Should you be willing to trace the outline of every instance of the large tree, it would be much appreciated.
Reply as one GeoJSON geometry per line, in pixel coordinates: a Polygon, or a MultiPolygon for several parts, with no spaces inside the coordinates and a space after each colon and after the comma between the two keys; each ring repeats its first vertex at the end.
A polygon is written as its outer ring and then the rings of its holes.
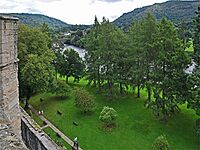
{"type": "Polygon", "coordinates": [[[142,28],[141,35],[142,37],[140,42],[142,43],[143,51],[143,56],[141,56],[145,59],[143,59],[145,76],[144,75],[147,92],[148,98],[147,97],[148,102],[151,102],[152,88],[152,66],[153,66],[156,59],[157,48],[155,42],[157,35],[158,32],[157,23],[154,17],[149,12],[145,17],[141,24],[142,28]]]}
{"type": "Polygon", "coordinates": [[[27,100],[35,93],[37,92],[49,90],[49,88],[53,82],[53,77],[54,69],[52,65],[53,60],[55,56],[52,50],[49,49],[49,43],[50,41],[48,35],[44,33],[37,29],[28,27],[24,25],[21,25],[18,32],[19,38],[18,46],[19,52],[18,56],[20,60],[19,63],[19,80],[20,94],[20,98],[24,98],[27,100]]]}
{"type": "Polygon", "coordinates": [[[155,53],[156,57],[152,69],[152,78],[154,97],[155,98],[149,105],[155,112],[158,116],[161,113],[165,120],[171,113],[174,113],[175,109],[178,108],[178,103],[185,102],[187,94],[187,90],[186,81],[187,75],[184,70],[185,70],[187,66],[190,62],[189,58],[185,51],[182,43],[178,36],[177,32],[171,21],[166,20],[168,19],[163,18],[160,22],[158,26],[158,33],[155,39],[155,44],[157,48],[157,52],[155,53]]]}
{"type": "Polygon", "coordinates": [[[144,88],[144,75],[145,71],[144,66],[144,53],[142,39],[142,22],[140,21],[138,22],[133,23],[129,29],[127,42],[128,48],[128,59],[131,63],[131,69],[129,70],[132,76],[129,79],[130,85],[133,86],[134,91],[137,86],[137,96],[139,99],[140,95],[140,90],[143,86],[144,88]]]}
{"type": "Polygon", "coordinates": [[[66,49],[62,51],[56,51],[56,55],[57,57],[54,63],[55,65],[56,72],[58,72],[61,76],[65,76],[66,77],[66,81],[68,84],[68,79],[70,76],[74,77],[74,82],[79,82],[80,78],[82,78],[84,74],[85,66],[84,62],[83,61],[78,54],[79,53],[72,49],[66,49]]]}

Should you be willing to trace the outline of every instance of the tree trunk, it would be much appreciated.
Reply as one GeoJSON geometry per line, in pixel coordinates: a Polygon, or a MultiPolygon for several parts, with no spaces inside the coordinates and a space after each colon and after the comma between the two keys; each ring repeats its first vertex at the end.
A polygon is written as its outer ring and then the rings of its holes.
{"type": "Polygon", "coordinates": [[[140,84],[138,84],[137,87],[137,98],[140,98],[140,84]]]}
{"type": "Polygon", "coordinates": [[[147,88],[148,96],[148,102],[151,102],[151,91],[149,87],[147,88]]]}
{"type": "Polygon", "coordinates": [[[112,82],[108,80],[108,85],[110,92],[111,96],[112,94],[112,82]]]}
{"type": "Polygon", "coordinates": [[[123,92],[123,87],[121,82],[120,84],[120,93],[122,96],[123,92]]]}
{"type": "Polygon", "coordinates": [[[57,79],[58,72],[56,68],[56,70],[56,81],[57,79]]]}
{"type": "Polygon", "coordinates": [[[98,68],[98,78],[97,76],[98,80],[98,86],[100,92],[101,89],[101,85],[100,76],[99,69],[99,65],[98,68]]]}
{"type": "Polygon", "coordinates": [[[147,88],[148,99],[147,99],[150,104],[151,100],[151,91],[150,84],[147,82],[146,86],[147,88]]]}
{"type": "Polygon", "coordinates": [[[68,76],[66,76],[66,82],[68,85],[68,76]]]}
{"type": "Polygon", "coordinates": [[[94,87],[96,87],[96,79],[94,79],[94,87]]]}

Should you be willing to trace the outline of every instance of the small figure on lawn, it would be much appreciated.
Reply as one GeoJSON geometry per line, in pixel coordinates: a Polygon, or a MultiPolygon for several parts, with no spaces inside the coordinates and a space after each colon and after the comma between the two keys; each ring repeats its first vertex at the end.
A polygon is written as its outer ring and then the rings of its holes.
{"type": "Polygon", "coordinates": [[[78,145],[77,136],[73,141],[73,145],[72,150],[78,150],[78,145]]]}

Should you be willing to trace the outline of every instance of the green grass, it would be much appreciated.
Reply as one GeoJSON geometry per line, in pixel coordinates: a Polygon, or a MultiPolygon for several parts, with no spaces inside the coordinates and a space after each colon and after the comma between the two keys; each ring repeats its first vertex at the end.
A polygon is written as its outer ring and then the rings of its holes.
{"type": "MultiPolygon", "coordinates": [[[[154,116],[151,111],[144,108],[144,104],[145,96],[139,99],[136,98],[131,94],[111,101],[106,99],[103,95],[92,89],[85,86],[87,81],[81,80],[80,84],[71,84],[71,86],[83,86],[92,94],[94,94],[97,105],[97,109],[93,114],[87,115],[83,115],[74,105],[74,96],[72,93],[65,99],[58,99],[56,96],[49,93],[45,93],[39,94],[31,98],[30,103],[37,109],[44,109],[44,115],[57,127],[70,138],[73,139],[77,136],[78,138],[79,144],[83,149],[88,150],[132,150],[134,149],[147,150],[151,149],[152,144],[155,138],[162,134],[165,134],[170,144],[172,150],[198,150],[200,147],[200,143],[195,135],[194,130],[195,120],[198,118],[193,110],[188,110],[185,105],[181,106],[181,112],[176,114],[175,116],[169,119],[168,123],[165,124],[160,122],[159,119],[154,116]],[[105,132],[102,128],[102,124],[98,118],[103,106],[111,106],[117,111],[119,116],[117,120],[117,127],[110,132],[105,132]],[[57,110],[62,111],[62,116],[57,114],[57,110]],[[77,122],[79,126],[73,126],[73,121],[77,122]],[[44,102],[40,102],[40,98],[44,98],[44,102]]],[[[141,94],[146,95],[145,89],[141,94]]],[[[48,128],[44,130],[46,133],[49,129],[48,128]]],[[[72,80],[70,77],[70,83],[72,80]]]]}
{"type": "Polygon", "coordinates": [[[42,130],[53,140],[60,146],[63,147],[63,146],[67,148],[67,149],[71,149],[71,147],[61,138],[57,137],[55,132],[49,127],[45,128],[42,130]]]}

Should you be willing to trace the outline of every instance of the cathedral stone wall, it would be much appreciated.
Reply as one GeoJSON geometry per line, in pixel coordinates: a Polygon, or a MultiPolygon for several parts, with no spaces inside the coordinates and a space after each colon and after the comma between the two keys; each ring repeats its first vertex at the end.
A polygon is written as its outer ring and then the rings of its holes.
{"type": "Polygon", "coordinates": [[[4,118],[8,119],[15,132],[19,135],[20,135],[20,124],[21,119],[20,115],[18,89],[18,80],[17,75],[18,69],[17,48],[17,37],[18,19],[10,17],[6,17],[0,16],[0,112],[4,112],[4,118]]]}
{"type": "Polygon", "coordinates": [[[59,146],[54,143],[40,128],[26,113],[19,105],[18,79],[18,70],[17,47],[17,39],[18,19],[10,17],[0,16],[0,150],[26,150],[27,148],[31,150],[63,150],[59,146]]]}

